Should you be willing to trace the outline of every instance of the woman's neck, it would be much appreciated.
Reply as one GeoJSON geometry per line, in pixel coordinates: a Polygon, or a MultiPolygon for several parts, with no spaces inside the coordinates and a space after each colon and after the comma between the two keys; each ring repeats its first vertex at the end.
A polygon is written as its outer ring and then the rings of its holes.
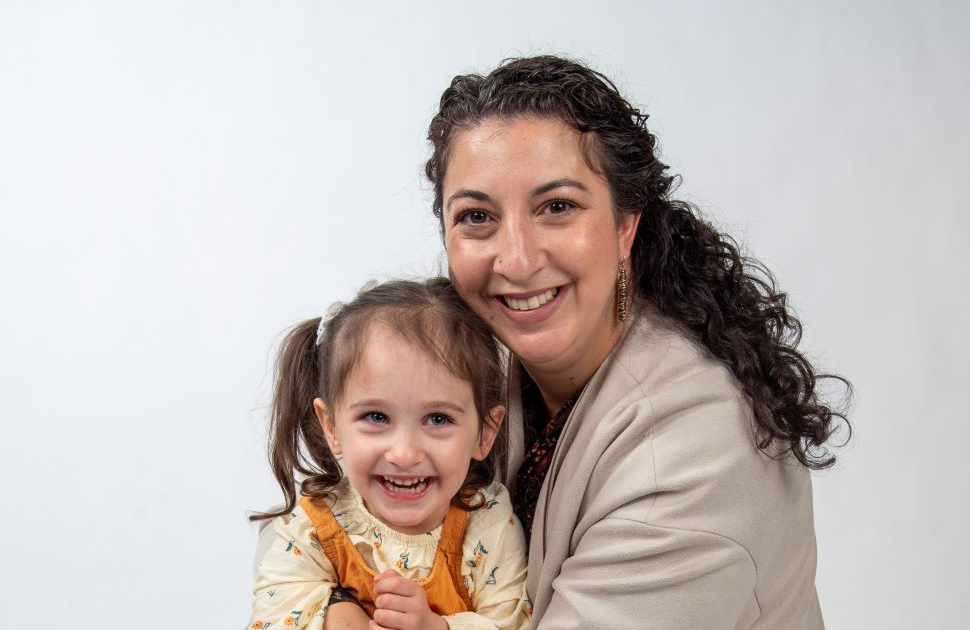
{"type": "Polygon", "coordinates": [[[545,407],[550,417],[555,415],[564,404],[579,393],[588,381],[591,374],[584,379],[569,375],[544,374],[524,366],[538,388],[545,407]]]}
{"type": "Polygon", "coordinates": [[[613,350],[623,334],[626,326],[612,322],[609,334],[593,347],[589,347],[576,359],[567,361],[563,356],[554,363],[544,364],[529,364],[523,361],[523,366],[537,386],[541,393],[544,404],[550,416],[556,414],[562,406],[581,391],[613,350]]]}
{"type": "Polygon", "coordinates": [[[569,370],[546,370],[541,366],[523,365],[538,388],[545,406],[550,416],[555,415],[565,403],[579,394],[612,350],[615,344],[615,339],[613,344],[595,356],[586,357],[587,360],[571,365],[569,370]]]}

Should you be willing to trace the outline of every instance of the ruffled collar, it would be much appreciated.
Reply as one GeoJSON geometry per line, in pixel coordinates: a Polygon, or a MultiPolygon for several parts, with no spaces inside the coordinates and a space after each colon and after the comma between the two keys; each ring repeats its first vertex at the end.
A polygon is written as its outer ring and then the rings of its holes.
{"type": "Polygon", "coordinates": [[[370,531],[378,531],[383,540],[408,547],[425,546],[437,546],[442,532],[442,523],[430,531],[423,534],[412,535],[399,532],[376,517],[368,510],[361,496],[345,477],[334,489],[336,500],[332,509],[334,516],[343,529],[349,534],[363,535],[370,531]]]}

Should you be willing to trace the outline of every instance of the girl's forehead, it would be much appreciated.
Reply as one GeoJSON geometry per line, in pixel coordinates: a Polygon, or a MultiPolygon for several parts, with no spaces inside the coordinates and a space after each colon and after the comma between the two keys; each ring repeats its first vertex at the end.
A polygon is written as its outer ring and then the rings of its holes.
{"type": "Polygon", "coordinates": [[[466,387],[471,390],[470,380],[458,371],[461,364],[455,361],[447,361],[446,357],[452,356],[452,349],[444,343],[447,333],[419,335],[406,333],[387,322],[376,320],[367,327],[354,367],[348,375],[348,381],[356,378],[363,381],[360,385],[377,387],[383,381],[398,381],[408,383],[422,382],[426,385],[440,384],[452,389],[466,387]]]}

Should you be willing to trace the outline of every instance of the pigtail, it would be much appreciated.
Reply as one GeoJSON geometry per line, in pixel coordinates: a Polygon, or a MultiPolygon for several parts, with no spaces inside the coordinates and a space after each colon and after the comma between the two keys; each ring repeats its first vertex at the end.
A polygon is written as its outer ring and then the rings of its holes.
{"type": "Polygon", "coordinates": [[[301,475],[301,494],[318,497],[342,478],[340,468],[330,450],[313,408],[313,401],[319,394],[321,378],[319,350],[316,344],[316,334],[320,317],[303,322],[292,329],[284,339],[277,362],[270,431],[269,459],[271,467],[284,496],[285,504],[280,510],[252,515],[249,520],[260,520],[288,514],[294,509],[297,499],[296,490],[297,474],[301,475]]]}

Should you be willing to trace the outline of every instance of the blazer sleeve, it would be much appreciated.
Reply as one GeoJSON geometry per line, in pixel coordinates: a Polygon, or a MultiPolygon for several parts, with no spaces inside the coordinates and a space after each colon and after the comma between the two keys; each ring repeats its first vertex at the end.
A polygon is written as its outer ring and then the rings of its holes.
{"type": "Polygon", "coordinates": [[[670,528],[619,518],[606,518],[594,524],[584,533],[573,555],[566,560],[553,584],[554,594],[537,628],[543,630],[624,628],[678,630],[730,630],[735,628],[753,592],[756,568],[750,554],[736,542],[714,533],[670,528]]]}

